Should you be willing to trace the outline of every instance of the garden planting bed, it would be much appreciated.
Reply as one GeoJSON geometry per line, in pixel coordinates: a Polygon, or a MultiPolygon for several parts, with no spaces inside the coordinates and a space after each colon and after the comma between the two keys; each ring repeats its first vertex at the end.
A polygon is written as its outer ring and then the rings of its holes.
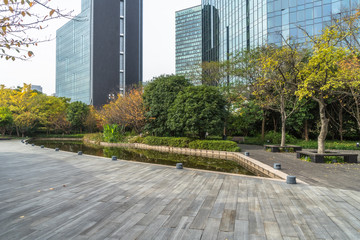
{"type": "Polygon", "coordinates": [[[297,158],[308,157],[310,157],[311,162],[318,163],[325,163],[325,157],[342,157],[345,163],[355,163],[359,162],[357,160],[358,154],[348,153],[328,152],[323,153],[325,154],[316,153],[318,152],[306,151],[298,151],[297,154],[297,158]]]}
{"type": "Polygon", "coordinates": [[[301,146],[291,145],[282,146],[278,145],[264,145],[264,149],[266,150],[271,149],[271,152],[281,152],[281,150],[290,151],[292,150],[296,152],[302,150],[302,147],[301,146]]]}

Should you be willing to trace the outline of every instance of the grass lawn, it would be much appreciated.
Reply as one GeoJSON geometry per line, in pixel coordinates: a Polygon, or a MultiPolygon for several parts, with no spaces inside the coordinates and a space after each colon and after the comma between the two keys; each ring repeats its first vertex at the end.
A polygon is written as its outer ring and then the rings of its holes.
{"type": "MultiPolygon", "coordinates": [[[[326,149],[348,150],[360,150],[360,148],[356,146],[357,141],[339,141],[327,140],[325,144],[326,149]]],[[[307,141],[298,139],[298,140],[286,143],[289,144],[294,145],[298,145],[304,148],[305,149],[317,149],[318,145],[317,140],[313,140],[307,141]]],[[[245,144],[261,145],[268,144],[280,144],[278,143],[273,143],[271,142],[269,143],[261,141],[258,137],[246,137],[245,140],[245,144]]]]}

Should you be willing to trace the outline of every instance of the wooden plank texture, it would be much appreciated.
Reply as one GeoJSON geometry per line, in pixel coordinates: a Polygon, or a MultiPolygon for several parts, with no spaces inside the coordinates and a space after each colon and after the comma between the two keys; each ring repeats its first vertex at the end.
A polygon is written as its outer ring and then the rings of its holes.
{"type": "Polygon", "coordinates": [[[173,167],[124,161],[115,161],[105,158],[62,152],[36,147],[26,146],[18,141],[0,141],[0,239],[195,239],[356,239],[360,239],[360,192],[347,190],[306,185],[289,185],[282,181],[230,174],[185,169],[179,170],[173,167]]]}

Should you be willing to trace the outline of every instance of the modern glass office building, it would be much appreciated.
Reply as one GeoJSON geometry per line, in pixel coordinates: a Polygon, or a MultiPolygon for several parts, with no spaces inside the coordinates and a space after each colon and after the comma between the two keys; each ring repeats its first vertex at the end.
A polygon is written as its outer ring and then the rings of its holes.
{"type": "Polygon", "coordinates": [[[142,83],[142,0],[108,0],[105,5],[102,0],[82,0],[82,11],[79,15],[57,30],[56,65],[56,95],[60,97],[67,97],[74,101],[79,101],[97,106],[107,103],[110,95],[120,93],[125,93],[127,89],[134,85],[142,83]]]}
{"type": "Polygon", "coordinates": [[[186,75],[192,72],[197,70],[193,68],[199,68],[200,64],[202,61],[202,10],[201,6],[194,6],[196,7],[189,8],[182,10],[176,12],[176,74],[182,75],[186,75]]]}
{"type": "Polygon", "coordinates": [[[228,59],[230,54],[238,52],[244,49],[250,49],[267,43],[281,45],[286,40],[290,38],[303,42],[306,38],[304,32],[298,28],[300,27],[305,30],[311,35],[319,33],[325,26],[331,22],[331,17],[341,12],[358,6],[360,0],[202,0],[202,61],[223,61],[228,59]]]}

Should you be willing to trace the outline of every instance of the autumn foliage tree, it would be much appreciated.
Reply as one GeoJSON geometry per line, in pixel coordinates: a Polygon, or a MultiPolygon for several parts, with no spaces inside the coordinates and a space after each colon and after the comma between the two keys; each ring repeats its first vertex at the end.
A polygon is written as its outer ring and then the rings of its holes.
{"type": "Polygon", "coordinates": [[[286,125],[287,119],[299,108],[299,99],[295,94],[300,76],[300,72],[306,55],[304,51],[299,50],[296,45],[285,45],[281,47],[269,46],[264,47],[259,57],[259,61],[261,69],[261,73],[252,86],[254,90],[252,94],[256,96],[259,104],[265,108],[280,113],[281,119],[281,146],[285,146],[286,136],[286,125]]]}
{"type": "Polygon", "coordinates": [[[360,62],[357,56],[353,55],[347,59],[345,59],[339,63],[339,68],[340,66],[338,77],[338,81],[343,83],[346,90],[342,93],[343,97],[339,99],[343,107],[356,121],[360,131],[360,62]]]}
{"type": "Polygon", "coordinates": [[[128,128],[132,129],[137,133],[141,133],[145,124],[145,112],[143,104],[143,92],[141,87],[133,89],[125,95],[118,94],[116,98],[112,100],[109,104],[104,105],[102,110],[100,114],[102,117],[103,124],[116,124],[123,127],[123,129],[128,128]]]}

